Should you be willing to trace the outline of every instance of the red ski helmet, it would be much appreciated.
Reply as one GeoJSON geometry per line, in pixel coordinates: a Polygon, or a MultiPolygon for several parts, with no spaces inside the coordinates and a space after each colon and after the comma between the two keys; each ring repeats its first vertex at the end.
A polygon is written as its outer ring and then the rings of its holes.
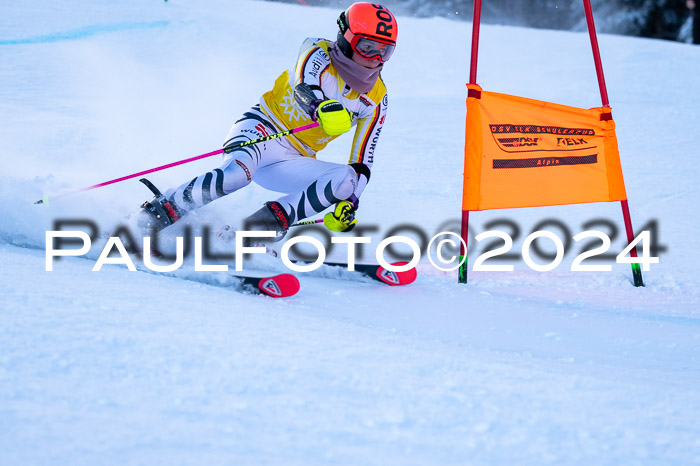
{"type": "Polygon", "coordinates": [[[351,5],[348,9],[341,13],[337,21],[340,28],[337,39],[338,46],[345,56],[352,58],[354,52],[367,59],[379,58],[382,63],[387,62],[395,49],[398,30],[397,23],[392,13],[386,8],[378,4],[366,2],[359,2],[351,5]]]}

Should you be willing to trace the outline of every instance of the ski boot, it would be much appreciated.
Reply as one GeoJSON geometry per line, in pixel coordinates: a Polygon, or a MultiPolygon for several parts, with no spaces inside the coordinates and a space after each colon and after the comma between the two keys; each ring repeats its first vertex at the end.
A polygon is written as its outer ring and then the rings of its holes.
{"type": "Polygon", "coordinates": [[[139,180],[151,190],[155,196],[151,201],[144,202],[141,206],[141,215],[139,219],[138,226],[144,231],[160,231],[176,222],[182,217],[183,213],[174,202],[169,201],[149,180],[143,178],[139,180]]]}
{"type": "MultiPolygon", "coordinates": [[[[279,202],[275,201],[270,201],[265,203],[263,207],[245,219],[244,224],[245,230],[260,231],[274,231],[278,235],[269,241],[276,242],[282,240],[287,233],[290,225],[290,217],[279,202]]],[[[257,241],[261,241],[258,237],[257,241]]]]}

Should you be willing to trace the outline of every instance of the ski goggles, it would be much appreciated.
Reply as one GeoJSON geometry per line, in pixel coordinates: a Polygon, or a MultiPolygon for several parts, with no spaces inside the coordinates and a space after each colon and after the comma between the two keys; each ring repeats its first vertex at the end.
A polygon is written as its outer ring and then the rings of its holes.
{"type": "Polygon", "coordinates": [[[377,58],[383,63],[387,62],[393,53],[396,45],[393,43],[379,41],[375,39],[353,34],[348,28],[344,35],[350,44],[353,50],[365,59],[373,59],[377,58]]]}

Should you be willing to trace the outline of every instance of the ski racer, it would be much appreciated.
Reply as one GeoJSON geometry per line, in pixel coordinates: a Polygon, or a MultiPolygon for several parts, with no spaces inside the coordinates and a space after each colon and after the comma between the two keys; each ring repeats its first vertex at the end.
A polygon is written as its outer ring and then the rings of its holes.
{"type": "Polygon", "coordinates": [[[231,127],[223,148],[317,122],[319,126],[287,136],[237,148],[225,154],[220,166],[162,194],[152,186],[156,197],[142,205],[140,224],[145,229],[161,229],[171,225],[187,213],[246,186],[253,181],[267,189],[287,194],[275,200],[267,202],[247,219],[245,225],[254,225],[256,229],[276,231],[278,240],[283,238],[291,224],[334,207],[322,220],[326,227],[335,232],[349,232],[357,222],[355,215],[359,205],[359,199],[369,180],[377,144],[386,116],[388,99],[385,85],[380,74],[395,49],[397,36],[397,24],[392,12],[378,4],[360,2],[353,4],[341,13],[337,21],[339,28],[336,41],[310,37],[303,42],[295,66],[281,74],[267,93],[231,127]],[[335,138],[355,126],[348,164],[339,164],[318,160],[315,155],[335,138]]]}

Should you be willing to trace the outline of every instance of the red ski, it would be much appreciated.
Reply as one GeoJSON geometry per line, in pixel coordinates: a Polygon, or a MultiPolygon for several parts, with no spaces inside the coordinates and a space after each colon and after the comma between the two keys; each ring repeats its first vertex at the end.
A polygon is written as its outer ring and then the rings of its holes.
{"type": "MultiPolygon", "coordinates": [[[[394,272],[386,269],[379,265],[373,264],[355,264],[355,272],[362,275],[391,286],[398,286],[407,285],[414,282],[417,277],[417,271],[415,267],[403,272],[394,272]]],[[[347,268],[347,264],[343,263],[324,262],[324,265],[347,268]]],[[[408,264],[407,262],[395,262],[390,265],[399,266],[408,264]]]]}
{"type": "Polygon", "coordinates": [[[240,281],[241,291],[248,292],[255,294],[263,294],[275,298],[280,298],[293,296],[299,291],[300,287],[299,281],[294,275],[288,274],[279,274],[281,275],[262,277],[250,277],[238,275],[231,275],[236,279],[240,281]]]}

